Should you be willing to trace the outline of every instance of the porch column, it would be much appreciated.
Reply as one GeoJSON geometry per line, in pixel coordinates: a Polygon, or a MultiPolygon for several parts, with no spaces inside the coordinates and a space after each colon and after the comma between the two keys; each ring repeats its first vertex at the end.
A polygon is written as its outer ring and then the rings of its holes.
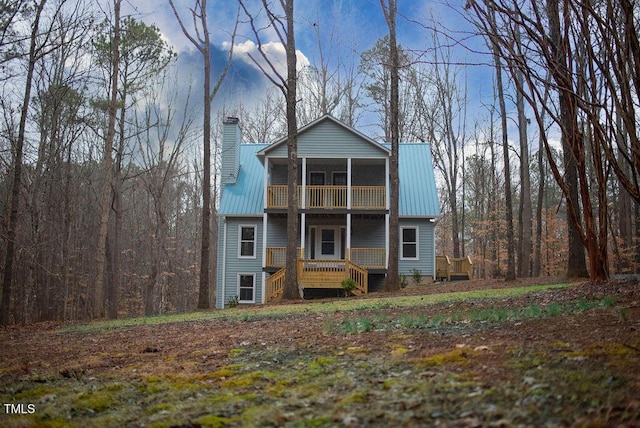
{"type": "Polygon", "coordinates": [[[305,210],[306,206],[306,175],[307,177],[306,169],[307,165],[306,164],[306,157],[302,157],[302,175],[301,190],[302,188],[301,195],[300,208],[305,210]]]}
{"type": "Polygon", "coordinates": [[[346,258],[351,260],[351,215],[350,211],[352,207],[352,158],[349,157],[347,160],[347,206],[346,229],[345,236],[346,234],[346,241],[345,245],[346,249],[346,258]]]}
{"type": "Polygon", "coordinates": [[[300,238],[300,253],[298,254],[298,258],[305,258],[305,248],[306,230],[305,232],[306,226],[306,215],[303,211],[303,213],[301,213],[300,230],[301,237],[300,238]]]}
{"type": "Polygon", "coordinates": [[[352,175],[352,159],[348,157],[347,162],[347,209],[350,210],[352,206],[352,196],[351,185],[352,179],[351,181],[352,175]]]}
{"type": "Polygon", "coordinates": [[[390,203],[390,166],[389,164],[390,160],[388,156],[385,160],[385,178],[386,198],[385,205],[386,203],[385,226],[385,251],[386,255],[385,262],[385,269],[388,269],[389,251],[390,226],[389,223],[390,215],[389,217],[390,203]]]}
{"type": "Polygon", "coordinates": [[[347,213],[346,224],[346,233],[345,231],[346,239],[346,245],[345,243],[346,251],[346,258],[350,260],[351,260],[351,213],[347,213]]]}
{"type": "Polygon", "coordinates": [[[298,258],[305,258],[305,250],[306,228],[306,215],[304,211],[306,207],[306,191],[307,161],[306,157],[302,157],[302,171],[301,196],[300,207],[302,211],[301,213],[300,232],[300,253],[298,254],[298,258]]]}

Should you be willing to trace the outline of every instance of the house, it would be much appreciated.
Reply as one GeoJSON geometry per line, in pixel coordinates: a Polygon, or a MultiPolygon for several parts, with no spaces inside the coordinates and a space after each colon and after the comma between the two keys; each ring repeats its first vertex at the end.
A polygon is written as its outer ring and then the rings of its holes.
{"type": "MultiPolygon", "coordinates": [[[[354,278],[359,286],[352,292],[359,294],[380,290],[387,271],[389,223],[389,171],[390,147],[373,140],[329,115],[325,116],[299,129],[297,144],[300,221],[298,279],[305,298],[341,292],[341,281],[348,277],[354,278]]],[[[286,137],[271,144],[243,144],[239,121],[236,117],[224,120],[221,171],[222,193],[218,211],[219,223],[217,289],[217,307],[222,308],[236,298],[240,303],[265,303],[281,295],[284,276],[287,210],[287,154],[286,137]]],[[[439,209],[430,146],[421,144],[400,144],[399,161],[400,187],[400,213],[399,272],[409,276],[417,268],[425,278],[436,278],[434,228],[439,209]]]]}

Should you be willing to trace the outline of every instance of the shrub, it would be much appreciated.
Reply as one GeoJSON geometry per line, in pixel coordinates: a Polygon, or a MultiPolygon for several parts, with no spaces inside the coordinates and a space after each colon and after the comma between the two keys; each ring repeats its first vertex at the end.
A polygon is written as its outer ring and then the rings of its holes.
{"type": "Polygon", "coordinates": [[[342,288],[344,291],[345,297],[351,295],[353,290],[358,286],[358,283],[352,278],[345,278],[341,283],[342,288]]]}
{"type": "Polygon", "coordinates": [[[421,283],[422,279],[422,274],[420,270],[414,269],[413,270],[412,276],[415,285],[419,285],[421,283]]]}
{"type": "Polygon", "coordinates": [[[407,281],[406,275],[400,275],[400,280],[399,284],[401,288],[406,288],[408,284],[408,279],[407,281]]]}
{"type": "Polygon", "coordinates": [[[236,296],[232,296],[228,298],[227,303],[228,306],[232,308],[237,307],[239,304],[239,298],[236,294],[236,296]]]}

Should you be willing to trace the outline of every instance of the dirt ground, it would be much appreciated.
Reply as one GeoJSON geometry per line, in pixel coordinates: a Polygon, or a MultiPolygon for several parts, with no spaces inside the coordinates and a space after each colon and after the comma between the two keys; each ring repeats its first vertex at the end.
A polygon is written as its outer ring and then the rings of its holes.
{"type": "MultiPolygon", "coordinates": [[[[430,304],[429,295],[538,285],[545,282],[538,279],[508,283],[501,281],[473,281],[411,287],[392,294],[373,293],[361,299],[389,297],[389,302],[365,309],[265,315],[86,330],[53,324],[8,328],[0,332],[0,426],[165,426],[169,427],[242,426],[640,426],[640,284],[635,280],[586,283],[507,297],[450,299],[430,304]],[[403,306],[393,305],[393,296],[420,296],[426,302],[403,306]]],[[[330,299],[298,305],[331,305],[330,299]]]]}

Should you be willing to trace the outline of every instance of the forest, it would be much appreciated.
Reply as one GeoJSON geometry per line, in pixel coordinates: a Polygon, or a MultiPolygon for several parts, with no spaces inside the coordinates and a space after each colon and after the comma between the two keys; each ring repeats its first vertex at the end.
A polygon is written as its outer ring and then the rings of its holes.
{"type": "Polygon", "coordinates": [[[317,54],[306,64],[280,69],[260,37],[288,48],[295,32],[312,18],[293,14],[293,2],[252,1],[232,2],[237,10],[234,23],[219,18],[212,0],[167,1],[175,27],[180,27],[205,78],[191,80],[185,93],[182,89],[189,75],[179,64],[181,54],[149,16],[128,9],[123,0],[0,0],[0,232],[1,324],[112,318],[190,311],[213,306],[216,264],[216,212],[222,119],[230,115],[240,117],[244,142],[269,142],[290,134],[292,119],[298,128],[328,113],[379,141],[430,142],[440,192],[441,216],[437,222],[437,253],[471,258],[478,278],[566,277],[605,280],[614,275],[636,273],[640,265],[640,166],[639,113],[640,72],[639,5],[631,0],[472,0],[439,4],[465,24],[466,31],[443,27],[436,16],[420,18],[405,15],[400,1],[396,25],[393,0],[367,3],[393,27],[411,26],[422,34],[422,49],[395,42],[395,35],[384,35],[346,56],[334,53],[345,47],[337,26],[314,21],[306,36],[315,42],[317,54]],[[223,97],[233,90],[234,59],[247,39],[258,45],[254,60],[271,84],[259,97],[223,97]],[[468,74],[475,66],[489,69],[493,95],[477,110],[468,74]],[[224,34],[223,51],[208,38],[215,32],[224,34]],[[474,53],[473,60],[461,59],[454,47],[474,53]],[[292,109],[287,83],[296,82],[292,109]],[[264,29],[253,21],[266,15],[264,29]]]}

